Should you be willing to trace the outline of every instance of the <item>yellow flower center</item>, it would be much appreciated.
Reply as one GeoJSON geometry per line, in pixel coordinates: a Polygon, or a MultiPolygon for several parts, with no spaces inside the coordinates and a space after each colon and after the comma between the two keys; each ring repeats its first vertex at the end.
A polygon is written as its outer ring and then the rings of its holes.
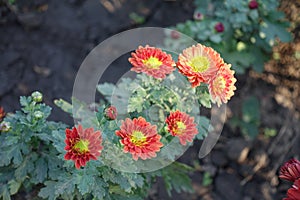
{"type": "Polygon", "coordinates": [[[132,135],[131,136],[130,140],[133,144],[137,146],[141,146],[145,143],[147,138],[146,137],[141,131],[133,131],[132,135]]]}
{"type": "Polygon", "coordinates": [[[175,131],[175,132],[177,135],[181,135],[186,128],[186,125],[181,121],[177,121],[179,122],[176,122],[177,127],[175,131]]]}
{"type": "Polygon", "coordinates": [[[153,57],[152,56],[146,60],[143,61],[143,65],[144,64],[148,67],[146,68],[153,69],[157,69],[161,66],[162,62],[158,59],[159,58],[153,57]]]}
{"type": "Polygon", "coordinates": [[[85,140],[79,140],[74,146],[73,148],[80,152],[81,153],[85,153],[89,151],[88,144],[89,146],[89,141],[85,140]]]}
{"type": "Polygon", "coordinates": [[[208,59],[207,58],[207,57],[202,56],[198,56],[194,58],[193,58],[190,63],[191,66],[193,71],[196,72],[201,72],[199,73],[206,71],[209,67],[210,63],[208,59]]]}
{"type": "Polygon", "coordinates": [[[226,79],[225,81],[224,77],[220,76],[218,77],[216,77],[213,83],[213,86],[216,93],[222,93],[226,86],[226,79]]]}

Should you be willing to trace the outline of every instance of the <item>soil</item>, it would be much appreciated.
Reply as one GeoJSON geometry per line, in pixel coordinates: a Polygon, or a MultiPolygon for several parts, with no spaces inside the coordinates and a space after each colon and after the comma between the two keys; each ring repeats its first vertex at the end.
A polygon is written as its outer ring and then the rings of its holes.
{"type": "MultiPolygon", "coordinates": [[[[122,31],[137,27],[168,27],[192,18],[194,10],[193,0],[171,0],[167,1],[155,0],[150,1],[132,0],[91,0],[87,1],[81,0],[53,1],[39,0],[25,1],[17,0],[15,5],[8,5],[0,0],[0,105],[4,107],[7,112],[12,112],[19,108],[19,96],[30,95],[32,91],[39,90],[44,94],[44,101],[54,108],[50,120],[59,120],[72,125],[72,119],[53,104],[53,100],[60,98],[70,100],[73,85],[76,74],[84,58],[94,47],[107,38],[122,31]],[[139,24],[128,16],[132,13],[136,13],[144,18],[144,22],[139,24]]],[[[281,164],[291,157],[300,155],[298,145],[300,141],[299,134],[300,80],[300,69],[299,65],[300,53],[300,16],[300,3],[296,1],[283,0],[280,9],[286,12],[288,19],[292,21],[291,31],[294,36],[293,42],[276,46],[273,51],[280,55],[280,59],[275,58],[265,64],[265,72],[260,74],[250,71],[243,75],[238,75],[237,91],[235,96],[228,105],[228,118],[241,114],[241,104],[248,96],[253,95],[257,97],[261,104],[261,123],[259,136],[253,140],[245,139],[240,130],[232,128],[229,123],[225,124],[221,137],[212,152],[203,159],[199,160],[198,153],[201,142],[196,142],[179,160],[196,167],[196,172],[191,173],[195,193],[191,194],[174,192],[172,198],[168,197],[162,182],[158,181],[150,192],[148,199],[168,199],[241,200],[282,199],[291,184],[278,179],[278,170],[281,164]],[[275,137],[268,138],[262,133],[265,127],[276,129],[277,133],[275,137]],[[203,172],[209,172],[214,181],[208,186],[203,186],[203,172]]],[[[111,70],[107,72],[107,80],[115,81],[115,74],[125,72],[128,68],[112,66],[111,70]]]]}

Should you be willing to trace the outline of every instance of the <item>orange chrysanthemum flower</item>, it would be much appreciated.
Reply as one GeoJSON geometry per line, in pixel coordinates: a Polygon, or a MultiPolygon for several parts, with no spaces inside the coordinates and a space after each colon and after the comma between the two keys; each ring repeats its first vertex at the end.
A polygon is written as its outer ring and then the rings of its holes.
{"type": "Polygon", "coordinates": [[[177,65],[179,72],[186,76],[193,87],[199,86],[202,82],[206,83],[215,75],[217,71],[224,61],[216,51],[209,47],[199,44],[194,45],[186,49],[179,55],[177,65]]]}
{"type": "Polygon", "coordinates": [[[120,141],[124,146],[123,152],[127,153],[131,153],[134,160],[138,160],[139,157],[144,160],[152,157],[156,157],[156,152],[160,152],[160,148],[164,145],[160,142],[161,136],[157,132],[157,128],[154,124],[153,126],[142,117],[132,119],[126,118],[122,123],[120,130],[116,131],[116,135],[122,138],[120,141]]]}
{"type": "Polygon", "coordinates": [[[175,63],[172,59],[171,55],[164,52],[161,49],[153,47],[146,45],[145,47],[139,46],[139,47],[135,52],[131,54],[132,57],[128,59],[129,61],[133,66],[130,71],[136,71],[134,72],[140,73],[142,72],[153,77],[158,79],[162,79],[166,77],[166,75],[171,73],[174,69],[175,63]]]}
{"type": "Polygon", "coordinates": [[[168,117],[167,116],[166,122],[168,126],[168,131],[172,134],[170,135],[175,136],[179,138],[180,142],[182,145],[186,145],[187,141],[192,143],[194,136],[198,134],[198,129],[195,127],[197,126],[194,122],[194,118],[183,112],[181,112],[177,110],[178,111],[173,112],[172,111],[168,117]]]}
{"type": "Polygon", "coordinates": [[[81,125],[77,126],[79,128],[73,127],[73,129],[66,129],[66,137],[65,141],[66,145],[65,149],[67,152],[64,157],[67,160],[73,160],[77,169],[80,169],[81,166],[85,166],[87,161],[91,160],[95,160],[100,156],[102,148],[102,138],[101,133],[100,131],[96,131],[92,128],[83,129],[81,125]]]}
{"type": "Polygon", "coordinates": [[[6,114],[3,108],[3,107],[0,106],[0,122],[1,122],[3,118],[4,118],[6,114]]]}
{"type": "Polygon", "coordinates": [[[235,84],[236,80],[234,77],[234,71],[230,69],[231,65],[230,64],[226,64],[224,63],[220,68],[214,77],[208,82],[209,86],[209,91],[211,95],[212,99],[212,101],[218,105],[219,107],[222,102],[225,103],[234,95],[234,90],[236,90],[235,84]]]}

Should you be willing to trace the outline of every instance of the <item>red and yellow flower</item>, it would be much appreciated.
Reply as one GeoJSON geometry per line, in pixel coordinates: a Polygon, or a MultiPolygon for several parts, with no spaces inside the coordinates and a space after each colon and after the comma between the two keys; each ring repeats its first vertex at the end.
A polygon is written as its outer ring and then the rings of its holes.
{"type": "Polygon", "coordinates": [[[135,72],[139,73],[143,72],[144,73],[158,79],[162,79],[166,77],[166,75],[171,73],[174,69],[175,63],[172,58],[171,55],[164,52],[160,49],[159,48],[151,47],[148,45],[144,46],[146,47],[139,46],[139,47],[135,52],[131,54],[132,58],[129,58],[129,62],[134,66],[130,69],[135,72]]]}
{"type": "Polygon", "coordinates": [[[105,112],[105,115],[106,119],[111,120],[115,120],[117,117],[117,110],[115,106],[110,106],[106,108],[104,112],[105,112]]]}
{"type": "Polygon", "coordinates": [[[183,112],[181,112],[177,110],[178,111],[172,112],[170,114],[166,120],[168,132],[170,132],[172,136],[175,136],[179,138],[180,142],[182,145],[186,145],[187,142],[192,142],[194,137],[194,136],[198,134],[198,130],[196,126],[197,126],[194,122],[194,118],[183,112]]]}
{"type": "Polygon", "coordinates": [[[230,69],[231,65],[229,64],[223,63],[219,69],[214,77],[208,81],[209,87],[209,91],[211,95],[213,103],[214,101],[219,107],[221,103],[227,103],[230,98],[234,95],[234,90],[236,90],[235,84],[236,80],[234,77],[234,71],[230,69]]]}
{"type": "Polygon", "coordinates": [[[292,187],[288,190],[287,194],[287,198],[282,199],[285,200],[299,200],[300,198],[300,179],[297,179],[294,183],[292,187]]]}
{"type": "Polygon", "coordinates": [[[193,87],[199,86],[202,82],[207,83],[216,73],[220,67],[224,62],[219,53],[209,47],[199,44],[187,48],[179,55],[177,65],[179,72],[186,76],[193,87]]]}
{"type": "Polygon", "coordinates": [[[120,143],[125,146],[123,150],[125,153],[131,153],[134,160],[138,160],[139,157],[144,160],[149,158],[156,157],[156,152],[160,152],[160,148],[164,145],[160,142],[161,136],[157,132],[157,128],[154,124],[153,126],[142,117],[132,119],[126,118],[122,123],[120,129],[115,132],[117,136],[121,137],[120,143]]]}
{"type": "Polygon", "coordinates": [[[81,166],[85,166],[88,161],[92,159],[92,160],[96,160],[101,154],[101,150],[103,149],[102,144],[102,138],[101,133],[100,131],[96,131],[95,132],[93,128],[82,129],[84,128],[80,125],[77,127],[79,128],[73,127],[73,129],[66,129],[66,137],[65,142],[66,144],[65,149],[67,152],[64,157],[67,160],[73,160],[77,169],[80,169],[81,166]]]}
{"type": "Polygon", "coordinates": [[[279,177],[282,179],[284,179],[293,182],[298,179],[300,178],[300,161],[296,159],[292,158],[287,162],[280,168],[280,173],[279,177]]]}

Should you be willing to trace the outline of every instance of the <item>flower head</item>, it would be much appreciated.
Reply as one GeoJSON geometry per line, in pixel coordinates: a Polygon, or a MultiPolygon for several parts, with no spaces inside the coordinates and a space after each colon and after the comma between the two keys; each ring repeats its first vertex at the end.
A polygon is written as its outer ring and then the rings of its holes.
{"type": "Polygon", "coordinates": [[[292,187],[288,190],[287,195],[289,197],[282,199],[285,200],[299,200],[300,198],[300,179],[297,179],[294,183],[292,187]]]}
{"type": "Polygon", "coordinates": [[[294,182],[295,180],[300,178],[300,161],[296,159],[292,158],[294,159],[291,159],[283,165],[280,169],[280,173],[279,177],[282,179],[288,180],[289,181],[294,182]]]}
{"type": "Polygon", "coordinates": [[[209,86],[209,91],[211,95],[213,103],[214,101],[219,107],[221,103],[227,103],[227,102],[234,94],[234,90],[236,90],[235,84],[236,80],[234,77],[234,71],[230,69],[231,65],[230,64],[226,64],[224,63],[220,68],[215,76],[208,82],[209,86]]]}
{"type": "Polygon", "coordinates": [[[130,69],[135,72],[139,73],[143,72],[144,73],[158,79],[162,79],[166,77],[166,75],[171,73],[174,69],[175,63],[172,59],[171,55],[168,54],[162,51],[161,49],[153,47],[147,45],[144,47],[140,46],[135,52],[131,54],[132,58],[129,58],[129,62],[134,66],[130,69]]]}
{"type": "Polygon", "coordinates": [[[193,88],[194,87],[198,86],[203,82],[207,83],[216,73],[219,68],[224,62],[219,53],[218,53],[211,48],[200,44],[195,45],[197,46],[193,45],[193,46],[186,49],[179,55],[177,65],[179,72],[186,76],[191,84],[193,88]]]}
{"type": "Polygon", "coordinates": [[[73,127],[73,129],[66,129],[66,137],[65,141],[66,145],[65,149],[67,152],[64,157],[67,160],[73,160],[77,169],[80,169],[81,166],[85,166],[88,161],[92,159],[92,160],[96,160],[101,154],[102,146],[102,138],[101,133],[100,131],[96,131],[95,132],[93,128],[82,129],[84,128],[80,125],[77,127],[79,128],[73,127]]]}
{"type": "Polygon", "coordinates": [[[35,101],[37,103],[42,102],[43,98],[43,95],[38,91],[36,91],[32,93],[31,96],[34,102],[35,101]]]}
{"type": "Polygon", "coordinates": [[[0,106],[0,123],[2,121],[6,114],[3,108],[3,107],[0,106]]]}
{"type": "Polygon", "coordinates": [[[182,145],[186,145],[186,142],[192,142],[194,137],[194,136],[198,134],[198,128],[197,130],[196,125],[194,122],[194,118],[190,116],[183,112],[181,112],[177,110],[178,111],[172,112],[170,114],[166,120],[168,131],[172,134],[170,135],[175,136],[179,138],[180,142],[182,145]]]}
{"type": "Polygon", "coordinates": [[[124,145],[123,151],[126,153],[131,153],[134,160],[138,160],[139,157],[144,160],[152,157],[156,157],[156,152],[160,152],[160,148],[164,145],[160,142],[161,136],[157,133],[156,126],[149,123],[142,117],[132,119],[126,118],[122,123],[120,130],[117,130],[116,133],[117,136],[121,137],[120,143],[124,145]]]}
{"type": "Polygon", "coordinates": [[[117,117],[117,110],[115,106],[111,106],[107,107],[104,111],[105,113],[105,117],[109,120],[115,120],[117,117]]]}
{"type": "Polygon", "coordinates": [[[258,2],[255,0],[251,0],[248,5],[249,8],[252,9],[257,9],[258,7],[258,2]]]}
{"type": "Polygon", "coordinates": [[[214,27],[217,32],[220,32],[218,33],[224,32],[224,28],[225,30],[223,23],[219,22],[214,26],[216,27],[214,27]]]}
{"type": "Polygon", "coordinates": [[[200,21],[204,19],[204,16],[201,12],[197,11],[196,11],[193,16],[195,20],[199,20],[200,21]]]}

